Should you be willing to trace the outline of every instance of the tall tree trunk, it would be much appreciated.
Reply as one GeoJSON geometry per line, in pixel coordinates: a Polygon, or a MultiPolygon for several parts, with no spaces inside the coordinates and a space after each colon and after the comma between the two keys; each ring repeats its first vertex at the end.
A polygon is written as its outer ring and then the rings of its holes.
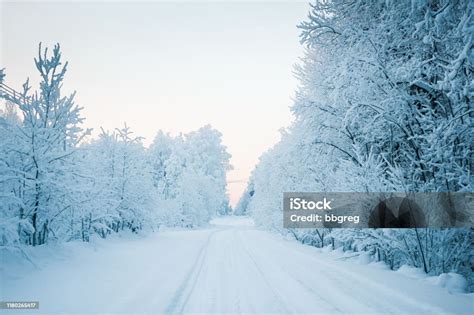
{"type": "Polygon", "coordinates": [[[428,273],[428,269],[427,267],[426,260],[422,245],[421,239],[417,228],[415,226],[415,231],[419,248],[420,249],[420,253],[422,258],[423,268],[425,273],[428,273]]]}

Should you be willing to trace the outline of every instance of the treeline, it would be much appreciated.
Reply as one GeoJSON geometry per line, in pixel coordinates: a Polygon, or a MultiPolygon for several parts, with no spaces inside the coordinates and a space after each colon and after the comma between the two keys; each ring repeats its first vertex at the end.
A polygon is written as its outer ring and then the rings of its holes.
{"type": "MultiPolygon", "coordinates": [[[[67,68],[67,63],[62,65],[60,47],[56,45],[51,54],[40,46],[35,63],[41,79],[38,91],[32,92],[27,80],[21,93],[12,93],[3,84],[0,97],[6,100],[5,110],[0,112],[0,245],[8,246],[16,244],[40,245],[52,240],[66,241],[80,239],[88,241],[93,234],[103,237],[123,230],[138,231],[144,229],[156,229],[163,225],[170,226],[193,227],[205,224],[215,214],[228,212],[229,208],[226,192],[226,171],[230,168],[229,161],[230,156],[221,142],[221,134],[208,126],[187,134],[175,137],[159,132],[150,148],[143,147],[142,138],[134,136],[128,125],[110,132],[103,130],[98,139],[89,139],[90,130],[83,129],[82,124],[81,108],[74,103],[74,94],[64,97],[60,91],[67,68]]],[[[5,79],[4,71],[0,69],[0,84],[5,79]]]]}
{"type": "MultiPolygon", "coordinates": [[[[302,44],[306,47],[304,57],[295,70],[300,82],[292,109],[295,121],[283,134],[280,142],[262,156],[252,175],[249,186],[236,209],[236,213],[249,213],[262,226],[286,232],[282,227],[282,193],[286,191],[392,191],[401,192],[474,191],[474,175],[473,44],[473,1],[353,1],[331,0],[313,2],[307,19],[299,25],[302,44]]],[[[455,271],[463,274],[473,283],[473,229],[405,229],[401,230],[365,229],[320,229],[291,231],[300,241],[316,246],[341,246],[345,249],[370,252],[376,259],[385,261],[393,270],[404,264],[423,268],[429,274],[455,271]]]]}

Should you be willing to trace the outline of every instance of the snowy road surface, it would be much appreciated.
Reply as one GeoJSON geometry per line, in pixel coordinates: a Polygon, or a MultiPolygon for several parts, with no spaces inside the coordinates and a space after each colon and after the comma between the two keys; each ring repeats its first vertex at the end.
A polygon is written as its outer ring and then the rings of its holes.
{"type": "MultiPolygon", "coordinates": [[[[278,235],[255,229],[248,219],[223,218],[214,222],[213,228],[190,231],[165,231],[146,237],[136,237],[85,244],[72,244],[58,257],[54,256],[37,268],[20,274],[13,274],[7,261],[3,261],[1,300],[30,301],[39,301],[40,309],[31,313],[51,314],[56,312],[79,313],[309,313],[387,313],[420,314],[453,313],[466,314],[473,310],[473,294],[452,294],[445,289],[432,285],[424,279],[390,271],[379,264],[361,264],[354,260],[344,261],[329,253],[285,239],[278,235]]],[[[3,311],[12,314],[19,311],[3,311]]]]}

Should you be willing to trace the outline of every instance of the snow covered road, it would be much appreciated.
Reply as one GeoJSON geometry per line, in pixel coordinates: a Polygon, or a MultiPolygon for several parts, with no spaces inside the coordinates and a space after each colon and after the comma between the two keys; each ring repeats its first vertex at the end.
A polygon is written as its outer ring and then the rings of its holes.
{"type": "MultiPolygon", "coordinates": [[[[37,268],[28,271],[19,276],[12,273],[13,268],[8,260],[2,262],[1,300],[30,301],[40,301],[40,309],[31,313],[171,313],[385,313],[422,314],[451,313],[466,314],[473,310],[473,294],[453,294],[442,288],[433,285],[421,277],[410,277],[405,274],[388,270],[381,264],[365,264],[338,259],[336,255],[283,238],[278,235],[255,229],[246,218],[225,218],[214,221],[214,225],[208,229],[185,231],[165,231],[146,237],[102,241],[88,245],[77,243],[61,248],[62,255],[58,257],[52,254],[49,261],[45,257],[49,252],[32,254],[45,261],[37,268]]],[[[18,270],[27,269],[17,265],[18,270]]]]}

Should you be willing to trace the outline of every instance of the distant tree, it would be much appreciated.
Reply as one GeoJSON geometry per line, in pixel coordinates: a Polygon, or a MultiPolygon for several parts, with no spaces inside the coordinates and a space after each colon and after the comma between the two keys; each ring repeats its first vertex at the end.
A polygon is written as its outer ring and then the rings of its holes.
{"type": "Polygon", "coordinates": [[[191,227],[202,225],[209,221],[214,215],[225,213],[229,208],[226,190],[226,171],[230,169],[229,160],[230,156],[221,142],[221,134],[209,126],[205,126],[197,131],[175,137],[159,133],[149,151],[149,159],[151,164],[154,184],[161,196],[161,208],[166,208],[160,215],[168,225],[191,227]]]}

